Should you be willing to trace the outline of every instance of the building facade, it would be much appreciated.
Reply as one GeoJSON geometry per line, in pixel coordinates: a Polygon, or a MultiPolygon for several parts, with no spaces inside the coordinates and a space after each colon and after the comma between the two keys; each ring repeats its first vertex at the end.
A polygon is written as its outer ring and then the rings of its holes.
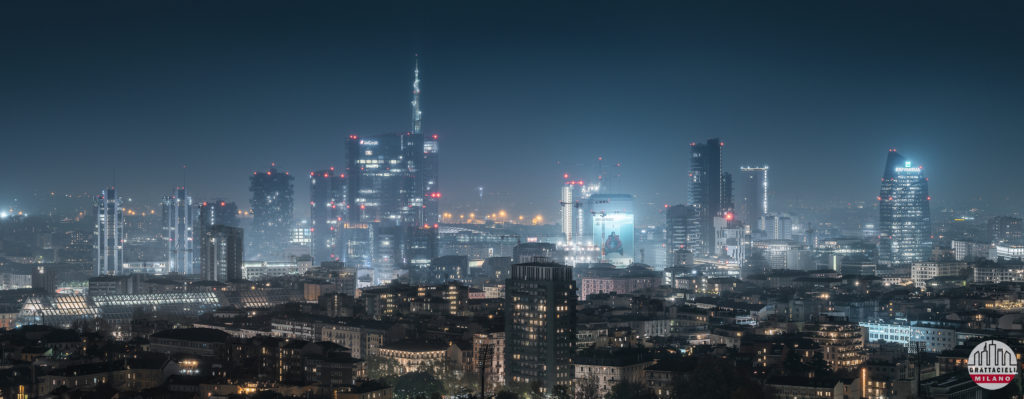
{"type": "Polygon", "coordinates": [[[250,202],[253,214],[253,222],[247,245],[248,252],[253,259],[262,260],[283,260],[290,240],[290,233],[293,221],[293,177],[286,173],[273,168],[265,172],[255,172],[250,178],[250,191],[252,195],[250,202]]]}
{"type": "Polygon", "coordinates": [[[241,228],[221,225],[215,225],[205,229],[200,241],[200,273],[203,280],[226,282],[243,279],[242,267],[243,261],[243,232],[241,228]]]}
{"type": "Polygon", "coordinates": [[[570,387],[574,378],[574,369],[571,361],[576,345],[576,287],[572,277],[572,267],[558,264],[534,262],[512,265],[509,278],[506,283],[505,302],[505,380],[507,384],[538,384],[542,393],[554,393],[556,387],[570,387]]]}
{"type": "Polygon", "coordinates": [[[189,275],[198,273],[197,264],[197,250],[195,241],[196,233],[194,229],[197,215],[197,210],[193,207],[192,198],[184,187],[177,187],[171,195],[164,197],[162,203],[163,226],[164,237],[167,247],[167,270],[178,274],[189,275]]]}
{"type": "Polygon", "coordinates": [[[96,236],[95,246],[96,252],[95,275],[117,275],[122,272],[124,260],[125,222],[122,207],[122,201],[115,188],[111,187],[103,191],[95,200],[96,214],[95,232],[96,236]]]}
{"type": "Polygon", "coordinates": [[[904,264],[929,260],[933,243],[931,232],[930,198],[928,194],[928,181],[924,176],[922,166],[913,166],[912,162],[906,159],[894,150],[890,150],[888,156],[878,199],[880,212],[879,227],[879,264],[904,264]]]}

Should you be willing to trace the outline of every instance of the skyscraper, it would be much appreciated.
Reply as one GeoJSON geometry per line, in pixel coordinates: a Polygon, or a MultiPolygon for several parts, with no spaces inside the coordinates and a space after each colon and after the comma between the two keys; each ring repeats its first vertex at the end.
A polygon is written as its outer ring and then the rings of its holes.
{"type": "Polygon", "coordinates": [[[990,237],[990,242],[999,245],[1019,245],[1024,244],[1024,229],[1022,229],[1022,219],[1008,216],[996,216],[988,220],[988,226],[990,237]]]}
{"type": "Polygon", "coordinates": [[[423,135],[422,130],[422,112],[420,108],[420,79],[417,57],[414,73],[412,97],[412,135],[421,137],[423,141],[421,163],[416,167],[419,171],[418,179],[420,187],[418,191],[423,198],[422,219],[422,224],[431,225],[439,222],[439,205],[441,194],[438,182],[439,176],[439,138],[437,134],[423,135]]]}
{"type": "Polygon", "coordinates": [[[932,244],[928,181],[924,176],[922,166],[915,166],[894,150],[890,148],[883,174],[879,200],[880,219],[879,228],[879,264],[904,264],[928,260],[931,254],[932,244]]]}
{"type": "Polygon", "coordinates": [[[341,261],[345,248],[343,234],[346,210],[345,174],[336,173],[333,168],[315,171],[310,173],[310,223],[312,247],[311,251],[315,264],[326,261],[341,261]]]}
{"type": "Polygon", "coordinates": [[[119,275],[123,268],[123,247],[125,239],[125,225],[121,199],[118,195],[116,189],[112,187],[103,191],[96,199],[96,224],[95,228],[96,236],[96,275],[119,275]]]}
{"type": "Polygon", "coordinates": [[[506,336],[505,357],[505,381],[510,384],[539,385],[541,393],[552,394],[558,386],[569,387],[574,377],[574,371],[571,359],[576,349],[576,310],[577,292],[572,276],[572,267],[554,263],[532,262],[512,265],[505,289],[505,332],[506,336]]]}
{"type": "Polygon", "coordinates": [[[763,218],[768,212],[768,171],[769,167],[767,165],[758,167],[740,167],[741,174],[742,196],[740,203],[739,215],[742,221],[753,228],[764,230],[763,218]]]}
{"type": "Polygon", "coordinates": [[[198,223],[200,227],[196,228],[200,232],[196,235],[201,236],[204,227],[216,225],[222,225],[234,227],[240,227],[238,217],[239,212],[237,206],[234,202],[222,200],[215,200],[213,201],[203,202],[199,207],[198,223]]]}
{"type": "Polygon", "coordinates": [[[587,205],[592,225],[592,245],[600,249],[602,260],[618,266],[627,266],[634,261],[634,208],[632,195],[626,194],[593,194],[588,199],[587,205]]]}
{"type": "Polygon", "coordinates": [[[380,276],[392,276],[397,268],[410,266],[410,262],[419,263],[436,256],[437,245],[428,244],[437,241],[424,235],[436,235],[439,221],[438,206],[441,194],[438,190],[438,135],[426,136],[421,132],[422,113],[420,109],[418,61],[414,73],[412,107],[412,131],[400,135],[388,134],[361,138],[351,134],[347,143],[347,163],[346,167],[348,215],[346,226],[346,259],[368,261],[380,276]]]}
{"type": "MultiPolygon", "coordinates": [[[[566,180],[563,185],[561,191],[560,207],[562,231],[566,244],[572,244],[582,239],[583,230],[582,225],[581,211],[583,198],[583,181],[571,180],[566,180]]],[[[568,173],[564,176],[568,179],[568,173]]]]}
{"type": "Polygon", "coordinates": [[[253,259],[260,260],[283,260],[285,256],[285,249],[289,242],[292,225],[293,209],[293,178],[286,172],[281,172],[273,168],[265,172],[255,172],[250,178],[250,191],[252,195],[250,202],[253,214],[252,234],[247,244],[253,259]]]}
{"type": "Polygon", "coordinates": [[[196,236],[194,229],[197,211],[192,204],[192,199],[184,187],[177,187],[172,194],[163,198],[162,207],[164,240],[167,246],[167,270],[175,273],[187,275],[198,273],[196,266],[197,259],[194,240],[196,236]]]}
{"type": "Polygon", "coordinates": [[[682,250],[687,250],[693,253],[699,253],[703,252],[701,239],[699,211],[693,205],[675,205],[666,209],[666,247],[667,251],[666,255],[670,265],[675,258],[675,252],[682,250]]]}
{"type": "Polygon", "coordinates": [[[689,178],[689,203],[694,206],[699,214],[702,244],[699,253],[705,254],[715,248],[713,218],[719,215],[723,208],[723,188],[722,149],[725,144],[715,137],[703,143],[691,143],[691,158],[689,178]]]}
{"type": "Polygon", "coordinates": [[[214,225],[204,229],[204,233],[200,238],[200,261],[201,279],[206,280],[224,282],[242,279],[243,247],[243,229],[224,225],[214,225]]]}

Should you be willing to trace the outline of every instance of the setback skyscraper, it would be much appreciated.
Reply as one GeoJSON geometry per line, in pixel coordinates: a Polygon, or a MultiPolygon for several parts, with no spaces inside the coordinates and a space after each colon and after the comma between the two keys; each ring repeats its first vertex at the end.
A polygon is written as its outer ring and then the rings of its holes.
{"type": "Polygon", "coordinates": [[[505,381],[509,384],[538,385],[542,393],[552,394],[558,386],[569,387],[574,378],[574,366],[571,361],[576,349],[576,309],[577,295],[575,283],[572,276],[572,267],[554,263],[530,262],[511,266],[505,290],[505,381]]]}
{"type": "Polygon", "coordinates": [[[198,273],[196,266],[197,257],[194,239],[196,233],[194,229],[197,211],[192,204],[192,199],[184,187],[177,187],[171,195],[163,198],[162,208],[164,237],[167,247],[167,271],[187,275],[198,273]]]}
{"type": "Polygon", "coordinates": [[[928,260],[931,254],[933,243],[931,233],[930,206],[930,197],[928,193],[928,180],[923,176],[923,167],[914,165],[894,150],[890,149],[888,155],[878,200],[880,212],[879,229],[879,264],[906,264],[928,260]]]}
{"type": "Polygon", "coordinates": [[[345,248],[343,237],[343,224],[346,220],[346,208],[345,175],[335,172],[333,168],[310,172],[310,223],[312,248],[311,250],[315,265],[325,261],[341,261],[345,248]]]}
{"type": "Polygon", "coordinates": [[[701,230],[701,254],[706,254],[715,247],[715,234],[713,220],[723,209],[723,188],[722,149],[725,145],[718,138],[708,139],[705,143],[691,143],[691,157],[689,179],[689,203],[694,206],[699,214],[701,230]]]}
{"type": "Polygon", "coordinates": [[[250,178],[250,191],[252,195],[250,202],[253,214],[253,221],[251,238],[247,243],[252,258],[258,260],[285,260],[285,249],[289,242],[293,219],[293,178],[286,172],[281,172],[274,168],[265,172],[255,172],[250,178]]]}
{"type": "Polygon", "coordinates": [[[117,275],[122,272],[124,260],[123,255],[125,236],[125,224],[122,207],[122,201],[114,187],[104,190],[95,200],[96,212],[96,223],[95,227],[96,241],[96,275],[117,275]]]}
{"type": "Polygon", "coordinates": [[[429,259],[437,256],[437,245],[422,243],[435,243],[437,231],[439,219],[437,209],[441,194],[438,190],[438,145],[437,134],[426,137],[421,132],[422,113],[419,107],[419,79],[418,65],[414,72],[412,111],[412,131],[402,134],[390,134],[367,137],[350,135],[347,144],[346,184],[347,188],[348,220],[345,225],[346,249],[342,260],[371,265],[375,270],[376,280],[383,281],[395,276],[398,269],[415,264],[428,265],[429,259]]]}
{"type": "Polygon", "coordinates": [[[768,206],[768,166],[762,166],[758,167],[740,167],[741,174],[742,196],[740,204],[740,217],[743,222],[755,229],[764,229],[763,218],[769,211],[768,206]]]}

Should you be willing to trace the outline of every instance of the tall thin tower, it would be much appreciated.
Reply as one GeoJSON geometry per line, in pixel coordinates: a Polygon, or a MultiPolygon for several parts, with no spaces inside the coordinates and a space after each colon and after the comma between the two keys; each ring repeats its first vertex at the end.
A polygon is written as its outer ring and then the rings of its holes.
{"type": "Polygon", "coordinates": [[[420,96],[420,82],[418,64],[418,55],[417,55],[414,69],[413,92],[413,98],[411,102],[412,108],[412,134],[421,134],[421,129],[422,113],[420,109],[419,94],[420,96]]]}
{"type": "Polygon", "coordinates": [[[125,223],[122,208],[122,201],[114,187],[110,187],[102,192],[95,200],[96,210],[96,223],[95,227],[96,241],[96,275],[117,275],[122,272],[123,264],[123,248],[125,237],[125,223]]]}
{"type": "Polygon", "coordinates": [[[196,210],[192,203],[192,197],[188,195],[187,191],[184,186],[176,188],[170,196],[163,197],[163,224],[164,236],[167,246],[167,261],[168,270],[177,273],[187,275],[198,273],[194,227],[196,216],[196,210]]]}

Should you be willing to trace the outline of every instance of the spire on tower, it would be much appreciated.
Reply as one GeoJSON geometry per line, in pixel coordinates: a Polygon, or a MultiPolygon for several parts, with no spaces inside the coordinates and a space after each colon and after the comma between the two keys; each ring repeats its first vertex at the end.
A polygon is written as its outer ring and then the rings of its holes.
{"type": "Polygon", "coordinates": [[[420,91],[420,84],[418,64],[418,53],[416,56],[414,71],[413,91],[412,106],[412,133],[417,134],[421,134],[421,125],[422,113],[420,109],[419,99],[420,91]]]}

